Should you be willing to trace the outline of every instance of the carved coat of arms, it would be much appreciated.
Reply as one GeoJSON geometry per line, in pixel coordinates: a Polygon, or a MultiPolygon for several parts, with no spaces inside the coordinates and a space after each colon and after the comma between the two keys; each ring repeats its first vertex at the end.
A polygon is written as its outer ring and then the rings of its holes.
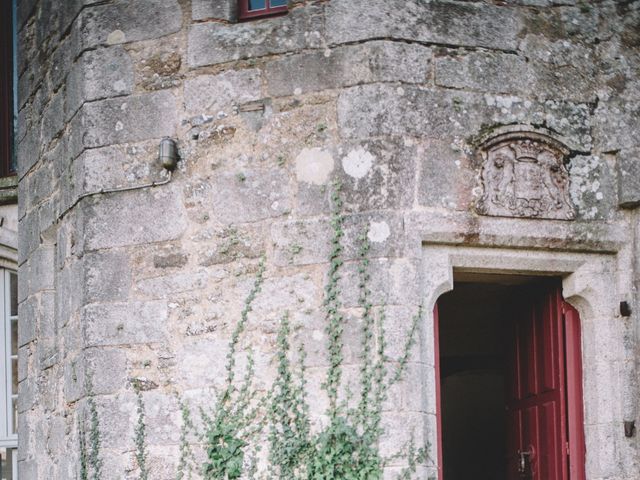
{"type": "Polygon", "coordinates": [[[568,150],[563,145],[551,138],[541,134],[530,132],[513,132],[498,136],[486,142],[481,149],[482,165],[480,180],[483,193],[477,204],[477,212],[483,215],[571,220],[575,218],[575,210],[569,194],[569,174],[564,163],[568,150]]]}

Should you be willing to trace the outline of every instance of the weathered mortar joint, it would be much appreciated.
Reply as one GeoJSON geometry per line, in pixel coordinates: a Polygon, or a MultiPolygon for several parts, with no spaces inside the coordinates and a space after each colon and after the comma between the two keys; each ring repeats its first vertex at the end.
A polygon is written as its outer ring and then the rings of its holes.
{"type": "Polygon", "coordinates": [[[517,50],[493,48],[489,47],[469,45],[463,45],[405,38],[394,36],[372,36],[365,39],[341,42],[332,43],[327,46],[331,48],[347,46],[365,45],[372,42],[386,41],[396,43],[410,45],[419,45],[421,46],[445,49],[456,51],[473,52],[480,51],[491,52],[493,51],[511,55],[519,56],[521,54],[517,50]]]}

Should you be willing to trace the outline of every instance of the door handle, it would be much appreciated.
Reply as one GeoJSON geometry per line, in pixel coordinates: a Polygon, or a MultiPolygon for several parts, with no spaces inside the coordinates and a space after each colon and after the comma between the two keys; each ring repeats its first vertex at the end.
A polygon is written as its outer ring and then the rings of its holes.
{"type": "Polygon", "coordinates": [[[518,450],[519,462],[518,468],[518,472],[522,477],[530,473],[531,467],[531,458],[533,454],[533,450],[531,447],[529,450],[523,451],[518,450]]]}

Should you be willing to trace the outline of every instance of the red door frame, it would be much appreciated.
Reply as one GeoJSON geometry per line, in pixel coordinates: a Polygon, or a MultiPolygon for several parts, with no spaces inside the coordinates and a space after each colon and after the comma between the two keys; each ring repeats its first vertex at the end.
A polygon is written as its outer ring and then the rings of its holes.
{"type": "MultiPolygon", "coordinates": [[[[562,299],[561,288],[558,292],[559,305],[562,315],[564,352],[565,362],[566,410],[567,422],[566,429],[568,456],[569,480],[586,480],[585,464],[586,450],[584,432],[582,373],[581,328],[579,314],[575,308],[562,299]]],[[[444,480],[443,475],[442,409],[441,404],[441,397],[439,316],[438,303],[436,302],[433,312],[434,326],[434,363],[435,377],[437,440],[437,480],[444,480]]]]}
{"type": "Polygon", "coordinates": [[[565,329],[565,341],[567,396],[567,424],[569,443],[569,480],[586,480],[586,475],[585,465],[586,451],[584,432],[583,395],[582,382],[581,328],[579,315],[576,309],[564,300],[562,306],[565,329]]]}

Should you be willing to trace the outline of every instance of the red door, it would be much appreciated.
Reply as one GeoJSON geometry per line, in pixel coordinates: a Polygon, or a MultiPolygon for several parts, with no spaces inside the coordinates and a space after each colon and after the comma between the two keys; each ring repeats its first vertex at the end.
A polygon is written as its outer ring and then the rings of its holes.
{"type": "MultiPolygon", "coordinates": [[[[585,480],[585,445],[584,441],[580,320],[577,311],[562,299],[560,284],[547,284],[540,286],[527,286],[516,300],[506,324],[510,330],[506,360],[507,480],[585,480]]],[[[439,328],[438,304],[434,307],[436,392],[438,455],[438,479],[443,480],[443,469],[440,383],[439,328]]]]}
{"type": "Polygon", "coordinates": [[[512,312],[507,382],[507,480],[584,480],[584,443],[583,439],[579,321],[575,310],[563,301],[560,286],[527,287],[512,312]],[[573,458],[570,465],[570,452],[573,458]]]}

